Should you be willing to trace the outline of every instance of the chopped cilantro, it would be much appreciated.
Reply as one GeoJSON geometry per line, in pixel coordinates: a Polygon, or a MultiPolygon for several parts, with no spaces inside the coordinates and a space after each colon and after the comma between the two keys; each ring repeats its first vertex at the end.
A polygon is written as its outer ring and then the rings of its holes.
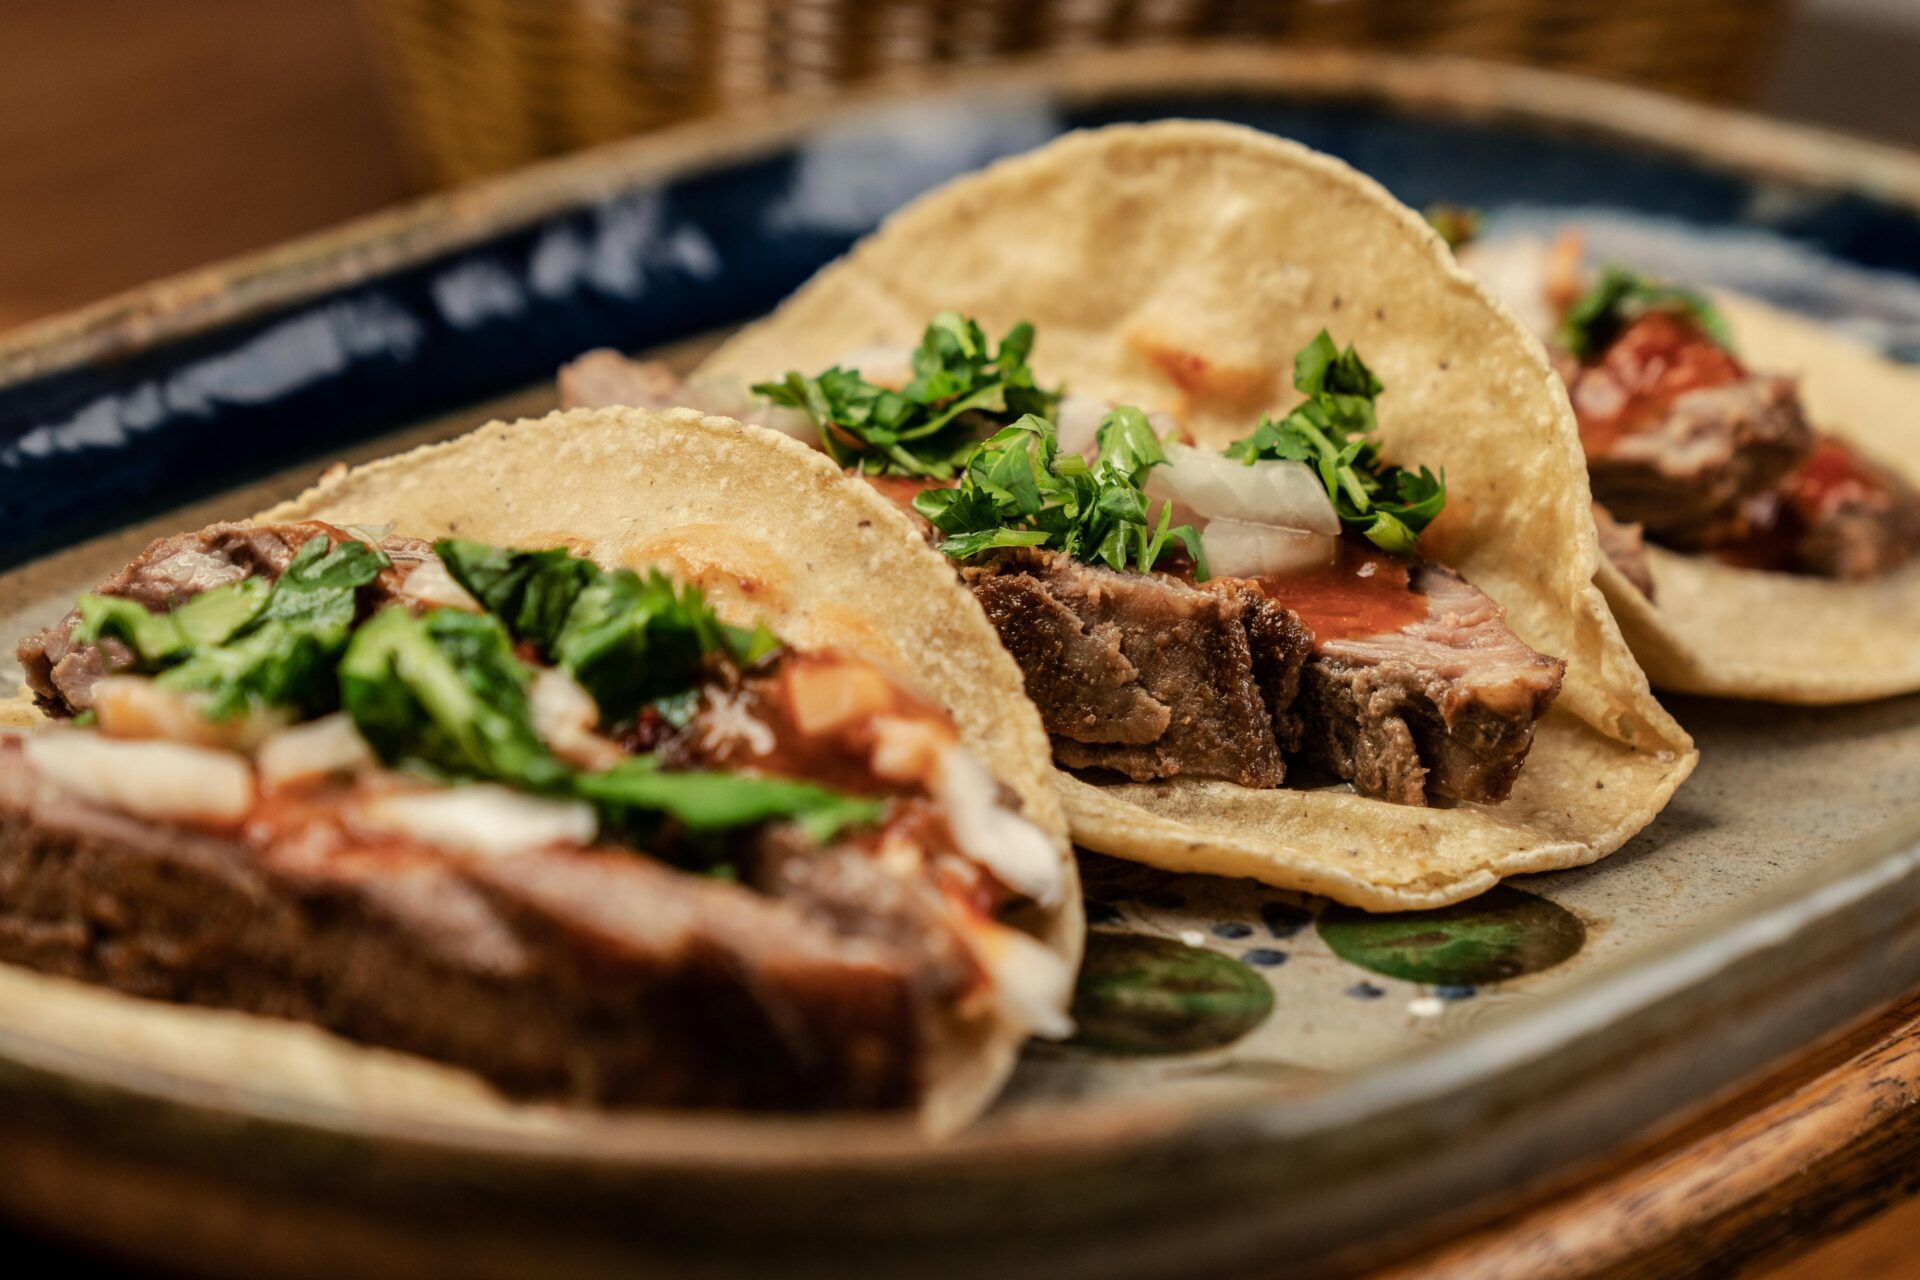
{"type": "Polygon", "coordinates": [[[1704,295],[1692,289],[1664,284],[1619,265],[1608,265],[1599,281],[1569,307],[1560,320],[1557,336],[1560,345],[1584,362],[1599,356],[1630,323],[1649,312],[1668,311],[1691,319],[1716,344],[1731,351],[1732,337],[1724,318],[1704,295]]]}
{"type": "Polygon", "coordinates": [[[886,804],[883,800],[851,796],[808,783],[772,777],[694,770],[662,771],[653,758],[641,755],[600,773],[579,776],[574,790],[617,820],[639,813],[665,813],[696,835],[777,820],[795,821],[810,840],[823,844],[848,826],[869,825],[878,819],[886,804]]]}
{"type": "Polygon", "coordinates": [[[652,757],[634,757],[598,773],[580,772],[554,756],[535,729],[527,691],[536,671],[517,657],[505,626],[494,616],[442,608],[417,619],[401,607],[390,607],[359,629],[339,667],[343,705],[375,752],[388,764],[419,769],[439,778],[493,780],[538,793],[589,800],[610,827],[640,827],[665,816],[695,837],[781,819],[796,822],[810,838],[823,844],[848,827],[877,821],[886,802],[843,794],[808,783],[740,773],[662,770],[652,757]]]}
{"type": "Polygon", "coordinates": [[[136,652],[135,671],[155,673],[161,686],[209,694],[201,709],[210,719],[226,719],[255,706],[289,706],[307,715],[330,710],[337,699],[332,666],[346,644],[356,616],[358,590],[391,564],[383,552],[351,539],[330,546],[328,537],[316,535],[303,544],[277,582],[249,579],[204,593],[165,614],[152,614],[131,600],[84,595],[78,603],[81,619],[74,638],[84,644],[107,636],[120,639],[136,652]]]}
{"type": "Polygon", "coordinates": [[[984,417],[997,426],[1029,414],[1048,415],[1059,400],[1059,393],[1038,388],[1027,362],[1035,339],[1031,324],[1016,324],[993,349],[978,323],[948,311],[929,323],[912,357],[913,379],[898,391],[875,385],[856,371],[834,366],[813,379],[792,371],[782,381],[757,384],[752,389],[774,403],[804,411],[818,429],[824,449],[842,467],[856,467],[867,473],[951,479],[981,438],[976,419],[984,417]]]}
{"type": "Polygon", "coordinates": [[[358,590],[391,564],[385,553],[362,542],[316,536],[305,542],[278,580],[249,579],[200,594],[168,613],[153,613],[128,598],[83,596],[75,638],[82,645],[115,638],[134,652],[134,667],[164,686],[205,693],[204,713],[221,719],[256,705],[290,706],[308,717],[342,706],[381,761],[449,781],[492,780],[535,793],[587,799],[610,826],[641,827],[668,817],[695,838],[768,821],[791,820],[818,843],[878,818],[886,803],[791,780],[725,772],[661,770],[651,757],[635,757],[601,773],[582,773],[553,753],[535,727],[528,692],[538,670],[517,655],[515,641],[526,640],[589,687],[605,711],[627,716],[649,701],[676,723],[686,722],[706,654],[722,651],[744,666],[768,654],[778,643],[764,627],[750,630],[722,624],[696,588],[677,589],[662,573],[609,572],[564,551],[520,552],[452,540],[438,546],[449,568],[490,612],[436,609],[419,616],[392,604],[356,628],[358,590]]]}
{"type": "Polygon", "coordinates": [[[258,613],[272,585],[264,579],[249,578],[195,595],[168,613],[153,613],[132,599],[87,594],[76,602],[81,618],[74,637],[78,644],[91,644],[105,638],[117,639],[133,651],[140,669],[156,669],[183,658],[199,647],[223,643],[258,613]]]}
{"type": "Polygon", "coordinates": [[[642,576],[629,569],[610,571],[564,550],[516,551],[463,540],[442,540],[435,548],[451,573],[518,640],[530,641],[542,656],[568,672],[593,695],[607,724],[628,718],[645,703],[680,692],[698,681],[707,655],[722,651],[742,666],[752,664],[779,646],[766,628],[745,629],[722,623],[696,587],[679,588],[656,568],[642,576]]]}
{"type": "Polygon", "coordinates": [[[1423,213],[1424,219],[1443,239],[1451,249],[1457,251],[1479,237],[1483,222],[1483,213],[1477,207],[1438,202],[1427,206],[1423,213]]]}
{"type": "Polygon", "coordinates": [[[1147,472],[1166,461],[1159,441],[1139,409],[1125,406],[1108,413],[1098,428],[1099,459],[1091,468],[1080,455],[1059,453],[1055,426],[1037,415],[1027,415],[978,446],[956,488],[927,489],[915,497],[914,508],[946,536],[939,549],[957,559],[967,559],[994,548],[1027,546],[1052,548],[1087,563],[1100,563],[1119,571],[1152,569],[1175,538],[1187,547],[1202,581],[1208,575],[1199,536],[1190,524],[1171,528],[1172,503],[1162,503],[1156,523],[1142,488],[1147,472]]]}
{"type": "Polygon", "coordinates": [[[388,764],[417,767],[441,777],[495,779],[544,793],[563,789],[571,772],[548,749],[534,728],[527,690],[535,673],[514,654],[511,639],[498,618],[442,608],[417,619],[402,607],[389,607],[356,631],[338,668],[342,704],[369,745],[388,764]]]}
{"type": "Polygon", "coordinates": [[[1253,433],[1227,447],[1224,455],[1250,465],[1261,459],[1299,460],[1315,468],[1342,523],[1360,530],[1376,545],[1399,554],[1413,551],[1419,534],[1445,506],[1445,477],[1422,467],[1417,473],[1381,462],[1377,444],[1369,436],[1376,426],[1375,401],[1384,386],[1350,345],[1342,352],[1324,329],[1296,355],[1294,385],[1307,397],[1280,421],[1264,415],[1253,433]]]}

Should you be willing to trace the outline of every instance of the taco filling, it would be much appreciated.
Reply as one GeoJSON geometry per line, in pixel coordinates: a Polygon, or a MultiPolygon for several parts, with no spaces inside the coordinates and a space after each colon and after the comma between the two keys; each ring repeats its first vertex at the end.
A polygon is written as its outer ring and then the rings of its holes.
{"type": "MultiPolygon", "coordinates": [[[[1735,567],[1848,581],[1875,579],[1902,567],[1920,547],[1920,491],[1858,448],[1810,423],[1795,379],[1748,369],[1736,349],[1728,326],[1708,298],[1613,265],[1589,282],[1580,269],[1581,240],[1567,232],[1534,269],[1545,307],[1539,316],[1575,411],[1602,530],[1602,545],[1616,565],[1652,598],[1643,558],[1608,537],[1608,525],[1641,530],[1647,540],[1676,551],[1705,556],[1735,567]]],[[[1469,255],[1469,266],[1523,273],[1493,249],[1469,255]]]]}
{"type": "Polygon", "coordinates": [[[683,383],[664,368],[596,351],[561,372],[563,404],[683,404],[807,437],[925,523],[929,536],[952,559],[1020,666],[1062,767],[1137,782],[1196,777],[1271,789],[1289,780],[1289,766],[1350,782],[1361,793],[1415,806],[1443,799],[1496,803],[1507,797],[1564,675],[1564,663],[1534,651],[1508,628],[1501,607],[1455,572],[1418,554],[1418,535],[1445,504],[1444,478],[1384,464],[1368,435],[1381,385],[1357,354],[1322,333],[1295,361],[1302,404],[1216,454],[1181,441],[1172,418],[1038,387],[1027,364],[1035,333],[1018,324],[995,347],[970,319],[939,315],[912,352],[855,352],[823,373],[740,387],[683,383]]]}
{"type": "Polygon", "coordinates": [[[698,592],[654,571],[608,570],[564,550],[512,550],[459,540],[421,541],[312,522],[217,526],[159,541],[19,651],[35,697],[64,726],[0,741],[0,959],[151,997],[305,1020],[355,1039],[465,1066],[511,1092],[613,1104],[774,1108],[902,1108],[920,1105],[944,1062],[993,1026],[1063,1034],[1070,969],[1025,928],[1064,895],[1067,871],[1054,845],[958,739],[950,718],[867,661],[723,624],[698,592]]]}

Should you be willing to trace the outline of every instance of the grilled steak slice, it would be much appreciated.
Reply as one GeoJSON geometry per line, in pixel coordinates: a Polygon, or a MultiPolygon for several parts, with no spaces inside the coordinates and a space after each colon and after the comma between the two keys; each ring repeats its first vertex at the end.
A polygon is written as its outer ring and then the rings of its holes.
{"type": "Polygon", "coordinates": [[[1065,767],[1112,770],[1139,781],[1178,777],[1221,778],[1251,787],[1276,787],[1285,776],[1276,724],[1288,741],[1295,735],[1291,692],[1306,654],[1306,633],[1297,620],[1242,582],[1195,587],[1163,574],[1119,573],[1077,562],[1059,553],[1018,548],[966,567],[963,574],[1026,676],[1028,690],[1052,736],[1056,760],[1065,767]]]}
{"type": "MultiPolygon", "coordinates": [[[[311,537],[332,534],[327,526],[315,523],[272,525],[224,523],[157,539],[122,570],[96,587],[95,594],[128,598],[153,611],[166,611],[201,593],[252,576],[277,578],[311,537]]],[[[50,716],[71,716],[92,706],[92,688],[100,678],[131,665],[133,655],[116,640],[97,645],[75,645],[71,636],[80,616],[74,610],[53,626],[23,640],[15,650],[37,704],[50,716]]],[[[379,544],[401,570],[431,557],[431,544],[409,538],[387,538],[379,544]]],[[[398,584],[395,575],[387,574],[367,589],[369,608],[398,584]]]]}
{"type": "Polygon", "coordinates": [[[1654,600],[1655,591],[1645,547],[1642,525],[1624,524],[1616,520],[1602,504],[1596,501],[1591,504],[1600,552],[1648,600],[1654,600]]]}
{"type": "Polygon", "coordinates": [[[1859,580],[1890,572],[1906,562],[1920,546],[1920,494],[1903,477],[1867,458],[1845,442],[1832,437],[1820,437],[1808,457],[1776,489],[1748,503],[1740,520],[1713,549],[1733,562],[1764,569],[1813,574],[1843,580],[1859,580]]]}
{"type": "Polygon", "coordinates": [[[74,799],[40,781],[16,743],[0,743],[0,959],[153,998],[309,1021],[355,1039],[464,1066],[513,1093],[619,1104],[799,1108],[906,1106],[920,1094],[932,1002],[950,998],[971,973],[945,929],[929,933],[910,893],[870,894],[871,857],[855,851],[811,850],[819,865],[800,867],[776,828],[741,857],[765,892],[683,872],[617,849],[552,849],[489,859],[451,856],[419,845],[370,845],[321,826],[279,839],[223,835],[136,819],[74,799]]]}
{"type": "Polygon", "coordinates": [[[1884,472],[1888,487],[1884,493],[1846,498],[1820,513],[1806,528],[1795,548],[1803,572],[1844,580],[1868,579],[1894,571],[1920,551],[1920,495],[1898,478],[1884,472]]]}
{"type": "MultiPolygon", "coordinates": [[[[1791,379],[1748,377],[1726,384],[1681,394],[1657,421],[1643,429],[1619,436],[1602,450],[1589,450],[1588,461],[1593,497],[1622,522],[1641,524],[1651,539],[1681,549],[1697,549],[1751,497],[1774,486],[1811,449],[1814,439],[1791,379]]],[[[1587,370],[1571,386],[1577,408],[1592,372],[1587,370]]]]}
{"type": "Polygon", "coordinates": [[[1494,803],[1505,800],[1530,748],[1535,724],[1560,690],[1565,663],[1532,650],[1507,627],[1501,607],[1453,571],[1429,562],[1414,565],[1410,585],[1426,598],[1427,616],[1394,632],[1319,642],[1305,672],[1300,702],[1306,726],[1300,756],[1353,783],[1357,791],[1417,806],[1431,797],[1494,803]]]}

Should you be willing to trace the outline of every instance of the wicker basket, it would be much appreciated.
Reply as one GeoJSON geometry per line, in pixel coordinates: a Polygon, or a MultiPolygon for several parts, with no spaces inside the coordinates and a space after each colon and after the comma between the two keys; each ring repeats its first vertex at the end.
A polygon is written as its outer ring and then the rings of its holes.
{"type": "Polygon", "coordinates": [[[1437,53],[1520,62],[1620,79],[1699,98],[1737,100],[1749,94],[1771,53],[1790,0],[955,0],[436,0],[364,0],[370,24],[385,48],[404,116],[432,181],[450,184],[551,154],[777,95],[818,93],[901,69],[984,61],[1037,51],[1164,42],[1247,41],[1437,53]]]}

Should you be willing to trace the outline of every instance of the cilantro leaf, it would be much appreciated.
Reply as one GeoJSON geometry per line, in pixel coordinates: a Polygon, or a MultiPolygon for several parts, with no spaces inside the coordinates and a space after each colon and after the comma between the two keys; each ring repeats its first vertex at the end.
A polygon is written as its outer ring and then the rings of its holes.
{"type": "Polygon", "coordinates": [[[1098,428],[1099,461],[1090,467],[1079,455],[1059,453],[1055,426],[1042,417],[1028,414],[979,445],[957,487],[928,489],[915,497],[914,508],[945,536],[939,549],[955,559],[967,559],[1000,547],[1046,547],[1087,563],[1104,564],[1118,571],[1150,571],[1175,539],[1187,547],[1201,581],[1208,575],[1198,533],[1190,526],[1171,527],[1171,503],[1162,503],[1156,521],[1142,487],[1148,471],[1166,461],[1159,441],[1139,409],[1123,406],[1107,414],[1098,428]]]}
{"type": "Polygon", "coordinates": [[[914,377],[898,391],[868,382],[858,371],[833,367],[811,379],[794,370],[781,381],[756,384],[752,389],[774,403],[804,411],[818,429],[824,449],[842,467],[856,467],[866,473],[951,479],[980,439],[977,418],[1001,425],[1028,414],[1049,415],[1060,393],[1039,388],[1027,363],[1034,343],[1033,327],[1023,322],[1014,326],[993,349],[977,322],[948,311],[929,323],[911,359],[914,377]]]}
{"type": "Polygon", "coordinates": [[[812,840],[824,843],[849,826],[872,824],[885,808],[884,800],[856,797],[799,781],[730,772],[662,770],[653,757],[634,757],[599,773],[580,772],[555,756],[537,734],[527,693],[536,671],[516,656],[507,628],[494,616],[444,608],[417,618],[397,605],[382,612],[357,631],[339,668],[343,704],[369,746],[388,764],[417,769],[442,779],[499,781],[530,792],[587,799],[610,827],[643,826],[663,816],[674,819],[696,837],[775,820],[795,820],[812,840]]]}
{"type": "Polygon", "coordinates": [[[809,783],[764,776],[697,770],[662,771],[652,757],[635,757],[601,773],[578,776],[573,790],[596,804],[616,824],[630,823],[636,814],[666,813],[696,835],[778,820],[794,820],[814,843],[825,843],[847,827],[874,824],[886,806],[883,800],[848,795],[809,783]]]}
{"type": "Polygon", "coordinates": [[[549,751],[534,728],[527,691],[534,672],[516,657],[506,629],[494,616],[441,608],[418,618],[397,605],[382,611],[355,633],[338,668],[342,704],[373,751],[389,764],[416,767],[442,777],[500,780],[542,793],[565,789],[571,771],[549,751]]]}
{"type": "Polygon", "coordinates": [[[1599,281],[1569,307],[1560,320],[1557,335],[1558,343],[1580,360],[1587,361],[1599,356],[1633,321],[1650,312],[1667,311],[1691,319],[1715,344],[1732,351],[1731,331],[1722,316],[1706,296],[1692,289],[1664,284],[1619,265],[1608,265],[1599,281]]]}
{"type": "Polygon", "coordinates": [[[1315,468],[1339,519],[1388,552],[1412,553],[1419,534],[1439,513],[1445,504],[1445,477],[1422,467],[1416,472],[1384,463],[1370,434],[1376,428],[1375,400],[1385,387],[1351,345],[1341,351],[1324,329],[1296,355],[1294,385],[1307,397],[1280,421],[1264,415],[1253,432],[1224,449],[1225,456],[1251,465],[1262,459],[1301,461],[1315,468]]]}
{"type": "Polygon", "coordinates": [[[630,718],[642,704],[687,688],[701,679],[709,654],[724,653],[739,665],[752,665],[779,646],[767,628],[742,629],[722,622],[695,587],[680,588],[656,568],[643,576],[629,569],[610,571],[564,550],[517,551],[451,538],[436,544],[436,551],[456,579],[505,625],[512,639],[530,641],[542,657],[567,671],[592,694],[607,724],[630,718]]]}
{"type": "Polygon", "coordinates": [[[168,613],[153,613],[132,599],[86,594],[76,602],[81,619],[73,634],[76,644],[93,644],[108,638],[119,640],[135,653],[136,669],[153,670],[189,655],[195,648],[224,642],[257,614],[272,586],[265,579],[249,578],[195,595],[168,613]]]}
{"type": "Polygon", "coordinates": [[[319,714],[334,706],[333,663],[347,643],[358,610],[358,591],[392,563],[382,551],[351,539],[331,545],[327,536],[317,534],[302,545],[278,580],[248,579],[203,593],[165,614],[153,614],[131,600],[85,596],[77,603],[82,619],[74,634],[81,643],[116,637],[136,652],[135,670],[156,675],[162,686],[207,694],[201,709],[209,719],[224,720],[255,706],[289,706],[304,714],[319,714]]]}
{"type": "Polygon", "coordinates": [[[1424,220],[1439,234],[1449,247],[1456,252],[1480,236],[1484,217],[1482,210],[1476,207],[1442,202],[1427,205],[1423,212],[1424,220]]]}

